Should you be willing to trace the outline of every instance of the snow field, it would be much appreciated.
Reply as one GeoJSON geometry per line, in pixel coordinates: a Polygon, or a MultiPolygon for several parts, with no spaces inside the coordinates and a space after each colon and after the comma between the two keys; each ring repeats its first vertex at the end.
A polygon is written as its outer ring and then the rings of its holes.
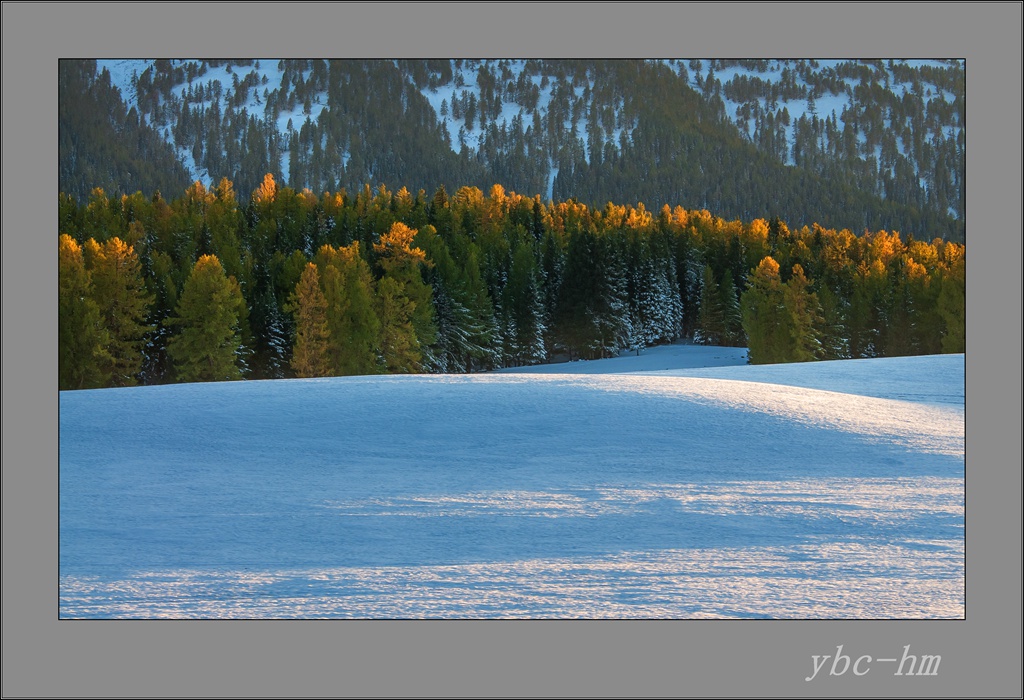
{"type": "Polygon", "coordinates": [[[964,613],[964,424],[962,355],[777,366],[696,367],[697,345],[646,350],[643,356],[569,365],[628,367],[630,358],[642,374],[512,374],[361,377],[162,386],[61,393],[60,401],[60,611],[61,617],[656,618],[961,618],[964,613]],[[649,371],[672,352],[685,369],[649,371]]]}

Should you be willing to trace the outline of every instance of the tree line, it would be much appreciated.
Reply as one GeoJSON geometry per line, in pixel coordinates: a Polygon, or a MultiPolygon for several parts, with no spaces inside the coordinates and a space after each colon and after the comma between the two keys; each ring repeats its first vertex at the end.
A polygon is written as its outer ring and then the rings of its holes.
{"type": "Polygon", "coordinates": [[[927,241],[882,230],[860,234],[813,225],[792,230],[778,217],[728,221],[705,210],[613,204],[598,209],[571,199],[545,202],[494,186],[488,192],[466,185],[451,195],[440,185],[432,195],[365,185],[355,193],[298,191],[280,186],[269,173],[251,197],[240,200],[227,178],[209,191],[198,181],[170,202],[157,193],[110,196],[97,187],[83,204],[63,193],[59,198],[59,387],[69,389],[174,382],[420,372],[473,372],[566,359],[595,359],[683,338],[699,343],[748,347],[752,363],[800,361],[964,351],[965,246],[937,238],[927,241]]]}

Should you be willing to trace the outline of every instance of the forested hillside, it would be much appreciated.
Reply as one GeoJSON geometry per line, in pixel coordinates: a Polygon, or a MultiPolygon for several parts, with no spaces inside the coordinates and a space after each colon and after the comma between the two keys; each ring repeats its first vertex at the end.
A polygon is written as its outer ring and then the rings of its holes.
{"type": "Polygon", "coordinates": [[[267,172],[297,191],[356,191],[365,184],[431,192],[441,183],[452,193],[464,185],[486,190],[495,182],[546,203],[572,199],[598,209],[611,202],[708,209],[728,219],[780,218],[795,226],[818,224],[858,232],[886,229],[926,239],[964,240],[964,62],[693,60],[660,61],[420,60],[225,60],[61,62],[61,191],[83,203],[96,185],[113,194],[182,191],[188,180],[200,180],[208,190],[226,176],[243,194],[256,190],[267,172]],[[168,150],[155,147],[160,140],[172,148],[183,166],[165,165],[168,150]]]}
{"type": "Polygon", "coordinates": [[[879,230],[862,234],[816,225],[791,228],[779,217],[726,220],[705,210],[665,205],[653,213],[642,206],[608,203],[597,209],[572,199],[548,202],[494,185],[486,193],[475,187],[393,192],[384,186],[315,193],[280,185],[268,173],[251,196],[239,195],[226,177],[210,190],[199,181],[170,201],[158,193],[109,195],[97,187],[82,205],[64,193],[59,198],[60,388],[65,389],[188,381],[419,372],[467,372],[540,363],[556,358],[599,358],[683,337],[707,344],[747,346],[753,363],[883,356],[965,351],[965,248],[960,244],[879,230]]]}
{"type": "Polygon", "coordinates": [[[129,192],[162,190],[175,193],[183,191],[191,181],[190,174],[180,162],[176,152],[140,115],[138,108],[126,106],[117,87],[111,84],[109,72],[96,77],[94,68],[89,62],[59,61],[58,139],[58,178],[61,192],[69,193],[81,198],[97,186],[112,192],[129,192]]]}

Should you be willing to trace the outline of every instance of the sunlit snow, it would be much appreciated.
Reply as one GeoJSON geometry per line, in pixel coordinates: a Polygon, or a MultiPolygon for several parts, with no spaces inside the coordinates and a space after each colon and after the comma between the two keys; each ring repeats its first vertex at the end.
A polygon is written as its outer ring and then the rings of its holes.
{"type": "Polygon", "coordinates": [[[66,618],[335,618],[962,618],[964,614],[964,355],[761,366],[745,366],[732,349],[668,346],[613,360],[558,365],[559,370],[592,372],[365,377],[216,383],[60,393],[60,616],[66,618]]]}

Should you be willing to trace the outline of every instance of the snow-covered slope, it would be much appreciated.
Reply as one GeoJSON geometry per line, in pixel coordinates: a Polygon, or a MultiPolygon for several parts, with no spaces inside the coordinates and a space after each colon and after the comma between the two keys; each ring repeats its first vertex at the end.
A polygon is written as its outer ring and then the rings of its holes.
{"type": "MultiPolygon", "coordinates": [[[[261,96],[265,89],[281,88],[284,72],[276,59],[265,59],[250,66],[233,66],[224,64],[204,69],[203,75],[192,81],[175,85],[172,91],[175,95],[199,85],[217,86],[219,97],[210,96],[191,108],[206,110],[216,101],[220,112],[224,112],[230,103],[235,102],[234,107],[239,113],[244,112],[265,121],[269,120],[261,96]],[[233,83],[253,72],[259,76],[259,86],[247,91],[246,99],[237,104],[233,83]]],[[[108,71],[111,77],[111,83],[118,88],[128,108],[139,107],[138,96],[133,82],[156,62],[146,59],[97,59],[97,72],[108,71]]],[[[278,133],[286,140],[290,126],[297,131],[307,119],[315,122],[326,105],[327,95],[322,91],[312,98],[310,113],[305,113],[302,101],[289,109],[282,109],[276,117],[275,126],[278,133]]],[[[164,124],[158,130],[170,144],[175,145],[179,158],[192,177],[209,189],[217,178],[195,162],[190,148],[175,144],[170,124],[164,124]]],[[[168,63],[173,67],[202,63],[190,60],[173,60],[168,63]]],[[[282,170],[288,173],[288,159],[291,155],[285,152],[282,156],[282,170]]],[[[303,72],[303,77],[308,78],[309,70],[303,72]]]]}
{"type": "Polygon", "coordinates": [[[962,406],[965,400],[964,355],[956,354],[921,357],[896,357],[883,359],[864,359],[748,366],[746,362],[747,349],[741,348],[693,345],[677,343],[646,348],[638,355],[624,350],[618,358],[550,364],[500,370],[504,373],[543,374],[594,374],[641,373],[655,376],[724,379],[802,387],[872,397],[962,406]],[[929,372],[921,372],[922,365],[927,365],[929,372]]]}
{"type": "Polygon", "coordinates": [[[683,370],[727,366],[747,365],[747,348],[708,346],[679,343],[673,343],[643,349],[639,354],[629,350],[621,351],[620,357],[589,361],[576,361],[569,363],[555,363],[497,370],[501,373],[553,374],[612,374],[632,372],[648,372],[670,370],[683,370]]]}
{"type": "MultiPolygon", "coordinates": [[[[959,136],[964,127],[953,107],[958,94],[929,80],[928,74],[908,79],[905,69],[964,70],[962,61],[917,60],[890,62],[846,60],[792,60],[740,61],[665,59],[664,64],[708,100],[720,100],[727,119],[749,140],[758,144],[753,113],[786,115],[785,122],[777,124],[784,144],[779,148],[782,162],[794,165],[797,123],[803,117],[831,120],[835,139],[850,125],[862,150],[857,157],[883,160],[883,147],[876,133],[870,146],[862,122],[864,109],[880,112],[900,157],[919,149],[922,141],[959,136]],[[935,133],[918,133],[910,114],[896,116],[891,107],[873,105],[871,94],[876,88],[896,96],[918,95],[924,112],[951,112],[946,124],[935,133]],[[740,86],[754,82],[782,94],[771,98],[740,86]],[[827,88],[807,82],[809,76],[826,77],[827,88]]],[[[558,77],[544,61],[506,60],[450,60],[450,76],[442,83],[437,77],[419,90],[432,106],[438,123],[445,122],[452,150],[458,154],[465,143],[472,153],[481,151],[487,129],[507,127],[517,118],[524,127],[548,123],[555,93],[568,97],[571,108],[554,123],[578,139],[585,162],[592,162],[588,135],[593,131],[616,151],[637,125],[627,114],[622,98],[591,108],[584,97],[599,87],[593,75],[586,71],[558,77]],[[483,91],[478,76],[483,68],[496,84],[498,105],[493,114],[471,119],[453,109],[454,102],[480,104],[483,91]],[[502,90],[518,81],[524,73],[536,91],[535,99],[516,98],[502,90]]],[[[272,115],[265,100],[268,90],[281,89],[286,95],[294,88],[278,59],[256,60],[252,65],[208,67],[202,60],[168,60],[169,68],[191,67],[194,72],[202,65],[203,74],[176,83],[170,91],[175,98],[196,86],[218,85],[218,98],[207,97],[190,108],[204,110],[217,100],[220,114],[232,103],[236,111],[271,124],[286,145],[290,124],[297,131],[307,119],[315,123],[328,102],[327,90],[313,89],[308,114],[302,100],[272,115]],[[259,84],[236,100],[234,86],[251,72],[259,84]]],[[[128,107],[140,107],[133,80],[155,65],[153,60],[98,59],[97,72],[109,71],[112,84],[118,87],[128,107]]],[[[192,175],[209,187],[214,178],[193,160],[191,149],[177,143],[179,156],[192,175]]],[[[164,114],[156,120],[159,132],[173,145],[173,126],[164,114]]],[[[908,163],[917,169],[931,156],[918,154],[908,163]]],[[[288,174],[290,152],[281,153],[281,173],[288,174]]],[[[545,198],[551,199],[555,172],[551,173],[545,198]]],[[[313,71],[301,70],[304,82],[313,71]]],[[[548,165],[557,172],[557,163],[552,159],[548,165]]],[[[953,208],[949,215],[960,216],[953,208]]]]}
{"type": "Polygon", "coordinates": [[[360,617],[364,618],[603,617],[961,618],[964,614],[964,428],[963,355],[763,367],[692,368],[640,374],[513,374],[363,377],[162,386],[61,393],[60,401],[60,613],[62,617],[360,617]],[[881,396],[892,385],[899,399],[881,396]]]}

